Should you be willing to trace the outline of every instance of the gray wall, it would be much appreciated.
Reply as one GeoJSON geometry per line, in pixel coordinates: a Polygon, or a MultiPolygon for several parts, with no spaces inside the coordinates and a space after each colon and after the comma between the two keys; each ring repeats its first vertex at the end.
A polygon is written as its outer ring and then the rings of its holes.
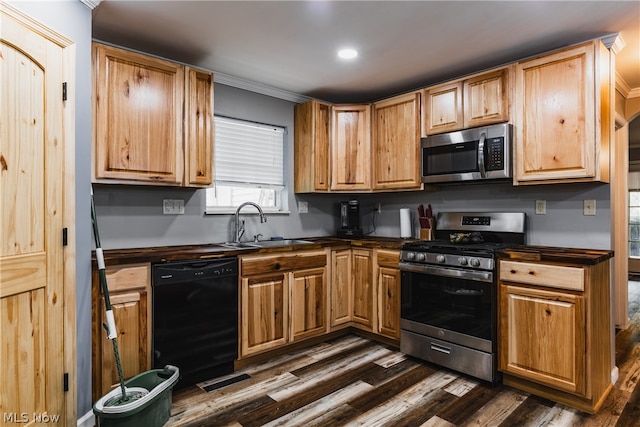
{"type": "Polygon", "coordinates": [[[79,1],[8,1],[12,5],[55,31],[73,40],[76,46],[76,82],[70,82],[76,95],[75,104],[76,206],[76,291],[76,313],[77,399],[78,417],[91,411],[91,320],[90,279],[91,270],[90,257],[91,253],[90,196],[91,120],[91,10],[79,1]]]}
{"type": "MultiPolygon", "coordinates": [[[[399,209],[403,207],[416,208],[419,203],[431,203],[435,211],[522,211],[527,213],[528,240],[529,244],[604,249],[610,249],[610,228],[609,184],[579,184],[545,185],[514,187],[509,184],[484,184],[445,186],[434,192],[429,191],[350,195],[294,195],[290,186],[287,200],[291,213],[287,215],[270,215],[267,223],[261,225],[255,215],[246,216],[246,236],[250,237],[261,232],[265,239],[273,236],[304,237],[334,235],[337,224],[338,202],[353,197],[360,200],[363,226],[366,230],[372,230],[374,203],[380,202],[383,211],[375,217],[376,229],[371,235],[399,237],[399,209]],[[596,199],[597,216],[583,216],[583,199],[596,199]],[[547,215],[534,215],[534,209],[536,199],[547,200],[547,215]],[[297,201],[308,201],[309,213],[297,214],[297,201]]],[[[232,239],[233,215],[205,215],[205,192],[200,190],[103,185],[95,187],[95,197],[100,226],[102,246],[106,249],[224,242],[232,239]],[[177,216],[162,215],[162,202],[163,198],[180,198],[185,200],[185,214],[177,216]]],[[[215,114],[287,127],[288,148],[285,160],[288,184],[293,182],[293,103],[216,83],[215,90],[215,114]]]]}

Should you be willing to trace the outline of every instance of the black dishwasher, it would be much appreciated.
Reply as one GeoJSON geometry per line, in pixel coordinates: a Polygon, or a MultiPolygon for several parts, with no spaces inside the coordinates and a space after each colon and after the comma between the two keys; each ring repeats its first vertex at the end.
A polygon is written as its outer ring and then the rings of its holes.
{"type": "Polygon", "coordinates": [[[153,368],[161,368],[168,364],[178,366],[181,378],[176,387],[182,387],[215,377],[231,373],[234,369],[233,364],[238,354],[238,262],[236,256],[211,260],[194,260],[160,263],[153,266],[152,304],[153,322],[152,332],[153,368]]]}

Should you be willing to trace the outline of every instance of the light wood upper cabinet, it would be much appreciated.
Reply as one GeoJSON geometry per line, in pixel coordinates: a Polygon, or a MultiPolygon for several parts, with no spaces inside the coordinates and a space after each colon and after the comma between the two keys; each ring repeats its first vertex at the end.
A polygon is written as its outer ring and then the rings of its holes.
{"type": "Polygon", "coordinates": [[[371,106],[367,104],[356,104],[352,105],[333,105],[332,110],[332,136],[330,144],[331,160],[331,190],[347,190],[351,191],[366,190],[371,190],[371,115],[371,106]]]}
{"type": "Polygon", "coordinates": [[[514,259],[499,259],[498,355],[499,370],[504,373],[503,380],[505,384],[554,400],[590,413],[595,412],[602,403],[611,386],[611,330],[609,280],[609,260],[591,264],[577,264],[566,262],[545,262],[526,259],[514,259]]]}
{"type": "Polygon", "coordinates": [[[509,121],[510,95],[510,80],[513,69],[509,67],[486,73],[481,74],[464,80],[463,85],[464,128],[469,128],[509,121]]]}
{"type": "Polygon", "coordinates": [[[587,181],[609,181],[609,144],[611,129],[611,81],[609,67],[609,53],[605,46],[598,40],[518,63],[516,67],[515,144],[515,184],[587,181]]]}
{"type": "Polygon", "coordinates": [[[101,183],[126,183],[164,185],[206,186],[211,184],[213,143],[213,81],[211,73],[194,70],[173,62],[109,46],[93,43],[94,89],[94,148],[93,181],[101,183]]]}
{"type": "Polygon", "coordinates": [[[213,73],[186,67],[185,106],[185,172],[186,186],[193,187],[209,187],[213,182],[214,117],[213,102],[213,73]]]}
{"type": "MultiPolygon", "coordinates": [[[[123,376],[127,379],[151,368],[151,310],[150,299],[151,267],[149,263],[140,263],[112,266],[108,266],[105,271],[109,288],[110,300],[118,334],[119,353],[122,364],[123,376]]],[[[92,380],[94,401],[109,391],[119,383],[112,343],[107,337],[102,325],[106,321],[105,306],[99,278],[98,270],[94,268],[92,289],[93,295],[93,378],[92,380]]]]}
{"type": "Polygon", "coordinates": [[[424,99],[424,115],[423,132],[425,136],[428,135],[458,130],[463,128],[462,82],[458,81],[429,88],[425,90],[424,99]]]}
{"type": "Polygon", "coordinates": [[[297,104],[294,109],[294,193],[324,192],[329,190],[329,152],[331,105],[318,101],[312,100],[305,103],[297,104]]]}
{"type": "Polygon", "coordinates": [[[482,73],[458,80],[431,87],[424,90],[423,121],[422,132],[423,136],[459,130],[473,127],[509,121],[510,97],[510,75],[512,71],[511,66],[482,73]]]}
{"type": "Polygon", "coordinates": [[[375,103],[373,107],[374,132],[373,137],[373,189],[418,189],[422,187],[420,179],[420,92],[414,92],[375,103]]]}

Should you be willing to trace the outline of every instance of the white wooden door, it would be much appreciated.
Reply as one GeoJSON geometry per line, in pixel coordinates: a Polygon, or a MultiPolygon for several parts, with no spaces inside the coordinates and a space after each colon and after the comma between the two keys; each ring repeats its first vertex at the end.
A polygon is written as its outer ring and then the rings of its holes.
{"type": "Polygon", "coordinates": [[[63,90],[64,62],[63,47],[47,38],[46,33],[33,31],[23,24],[25,20],[5,5],[0,4],[1,29],[0,62],[0,345],[0,425],[12,425],[16,423],[65,422],[65,396],[63,379],[65,362],[64,330],[74,331],[73,326],[65,323],[63,228],[65,143],[63,90]]]}

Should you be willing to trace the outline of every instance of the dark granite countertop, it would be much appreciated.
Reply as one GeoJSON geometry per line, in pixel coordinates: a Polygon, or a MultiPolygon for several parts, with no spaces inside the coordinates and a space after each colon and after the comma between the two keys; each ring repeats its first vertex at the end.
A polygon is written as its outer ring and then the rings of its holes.
{"type": "Polygon", "coordinates": [[[610,250],[599,250],[576,248],[553,247],[545,246],[524,246],[520,247],[501,250],[497,254],[499,258],[522,261],[536,261],[568,263],[583,265],[594,265],[613,257],[614,252],[610,250]]]}
{"type": "MultiPolygon", "coordinates": [[[[237,249],[225,247],[221,244],[210,244],[152,247],[142,248],[116,249],[102,250],[106,265],[116,265],[149,262],[159,262],[197,259],[207,259],[252,254],[261,254],[303,250],[321,249],[328,247],[338,247],[342,246],[381,249],[400,250],[403,244],[413,239],[406,239],[386,237],[368,237],[360,239],[345,239],[330,236],[326,237],[300,238],[313,243],[299,244],[265,248],[247,248],[237,249]]],[[[93,259],[95,263],[95,253],[93,259]]]]}

